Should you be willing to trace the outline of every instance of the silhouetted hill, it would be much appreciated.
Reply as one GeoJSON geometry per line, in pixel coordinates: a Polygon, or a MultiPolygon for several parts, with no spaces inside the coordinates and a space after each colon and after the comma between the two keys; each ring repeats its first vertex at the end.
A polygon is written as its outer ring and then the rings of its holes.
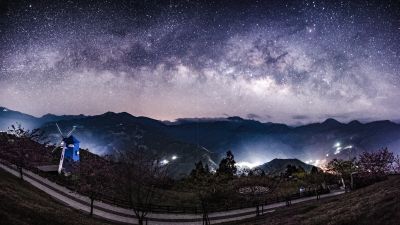
{"type": "Polygon", "coordinates": [[[301,167],[306,170],[304,171],[310,172],[313,166],[305,163],[297,159],[274,159],[258,167],[268,174],[273,174],[278,175],[276,174],[284,173],[288,165],[290,165],[298,167],[301,167]]]}
{"type": "Polygon", "coordinates": [[[85,118],[86,116],[82,114],[78,115],[64,115],[60,116],[52,114],[47,114],[43,116],[39,118],[38,118],[42,124],[45,123],[54,121],[67,120],[78,119],[85,118]]]}
{"type": "Polygon", "coordinates": [[[24,128],[32,130],[33,129],[38,128],[44,124],[45,123],[54,121],[69,120],[84,118],[87,116],[83,115],[62,115],[60,116],[52,114],[47,114],[41,117],[36,117],[16,111],[11,110],[4,107],[0,107],[0,130],[6,130],[12,125],[18,123],[20,123],[24,128]]]}
{"type": "MultiPolygon", "coordinates": [[[[59,127],[66,133],[75,125],[77,128],[73,135],[80,140],[82,148],[87,148],[99,154],[111,154],[117,150],[125,151],[130,149],[136,144],[143,144],[148,147],[148,153],[155,155],[162,160],[169,160],[171,172],[178,176],[189,173],[194,166],[194,163],[200,160],[214,167],[217,163],[213,162],[219,158],[216,154],[209,153],[202,148],[190,143],[186,143],[173,138],[165,132],[168,127],[159,121],[144,117],[136,117],[124,112],[120,113],[107,112],[101,115],[87,117],[71,120],[66,120],[58,121],[59,127]],[[177,156],[178,159],[172,160],[172,156],[177,156]]],[[[41,127],[54,143],[59,139],[57,128],[54,121],[45,124],[41,127]]]]}
{"type": "Polygon", "coordinates": [[[0,130],[7,130],[11,125],[16,123],[17,122],[18,122],[22,124],[29,129],[40,126],[40,125],[37,120],[39,118],[34,117],[30,115],[26,114],[16,111],[14,111],[4,107],[0,107],[0,130]]]}

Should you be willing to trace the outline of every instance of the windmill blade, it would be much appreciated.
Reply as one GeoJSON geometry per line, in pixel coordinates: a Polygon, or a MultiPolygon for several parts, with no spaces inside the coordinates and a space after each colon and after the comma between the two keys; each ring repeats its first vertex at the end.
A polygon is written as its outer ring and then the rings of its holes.
{"type": "Polygon", "coordinates": [[[56,125],[61,136],[64,138],[64,136],[57,122],[56,125]]]}
{"type": "Polygon", "coordinates": [[[77,126],[73,126],[72,130],[68,133],[66,137],[68,137],[66,138],[70,137],[71,134],[75,131],[76,127],[77,126]]]}
{"type": "Polygon", "coordinates": [[[53,150],[52,149],[52,154],[57,148],[62,147],[63,147],[64,142],[62,138],[61,142],[55,144],[55,146],[53,150]]]}
{"type": "Polygon", "coordinates": [[[52,153],[58,148],[61,146],[56,145],[55,148],[50,152],[52,153]]]}

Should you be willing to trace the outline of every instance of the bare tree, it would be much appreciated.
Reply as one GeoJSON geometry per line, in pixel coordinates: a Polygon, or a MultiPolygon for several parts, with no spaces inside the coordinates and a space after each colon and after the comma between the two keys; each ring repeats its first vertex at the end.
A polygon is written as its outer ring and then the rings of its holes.
{"type": "Polygon", "coordinates": [[[345,180],[350,180],[351,173],[355,171],[356,171],[356,159],[354,158],[351,160],[333,159],[333,160],[329,162],[327,166],[327,170],[332,173],[339,176],[344,187],[346,187],[345,182],[345,180]]]}
{"type": "Polygon", "coordinates": [[[91,155],[87,154],[84,158],[81,153],[81,158],[79,162],[75,163],[73,167],[73,173],[78,176],[78,180],[75,182],[75,186],[78,191],[85,194],[89,197],[91,202],[90,207],[90,216],[93,216],[93,211],[94,201],[100,198],[103,193],[110,187],[113,180],[113,174],[112,165],[110,161],[107,157],[100,157],[96,156],[88,157],[91,155]]]}
{"type": "Polygon", "coordinates": [[[11,151],[9,149],[5,149],[9,151],[2,154],[4,159],[16,165],[18,170],[20,174],[20,178],[23,179],[23,168],[26,168],[28,166],[38,158],[42,157],[38,151],[36,151],[38,146],[38,141],[42,138],[42,133],[37,129],[31,131],[23,128],[21,124],[17,123],[16,125],[11,125],[8,130],[8,134],[11,135],[9,140],[12,144],[11,151]]]}
{"type": "Polygon", "coordinates": [[[317,197],[317,201],[319,198],[321,189],[325,188],[325,178],[324,180],[325,175],[323,171],[314,166],[313,166],[309,175],[308,173],[305,180],[308,181],[309,185],[311,185],[311,186],[315,193],[317,197]]]}
{"type": "Polygon", "coordinates": [[[209,212],[209,205],[214,195],[219,187],[219,183],[218,178],[220,178],[215,175],[210,173],[197,173],[193,172],[194,171],[199,171],[199,164],[197,162],[196,167],[192,172],[192,175],[188,183],[188,188],[194,192],[197,196],[198,200],[199,200],[202,212],[203,220],[203,225],[209,225],[210,221],[208,216],[209,212]]]}
{"type": "Polygon", "coordinates": [[[117,167],[117,173],[118,179],[117,184],[124,197],[128,199],[130,207],[134,212],[140,225],[142,225],[146,219],[147,214],[150,212],[153,201],[157,194],[161,194],[161,190],[166,183],[167,179],[167,166],[163,165],[156,159],[149,154],[147,154],[145,146],[137,146],[129,151],[119,151],[116,155],[116,159],[118,160],[117,167]]]}
{"type": "Polygon", "coordinates": [[[395,174],[399,174],[400,172],[400,155],[396,155],[394,158],[392,168],[393,166],[393,171],[395,174]]]}

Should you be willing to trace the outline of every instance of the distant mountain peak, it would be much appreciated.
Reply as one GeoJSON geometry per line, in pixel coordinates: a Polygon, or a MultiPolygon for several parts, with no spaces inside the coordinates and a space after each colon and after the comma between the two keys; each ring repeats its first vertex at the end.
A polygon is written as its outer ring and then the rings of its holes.
{"type": "Polygon", "coordinates": [[[333,125],[338,125],[342,124],[338,121],[332,118],[329,118],[325,120],[322,124],[333,125]]]}
{"type": "Polygon", "coordinates": [[[106,112],[100,115],[108,116],[111,115],[116,115],[116,113],[111,111],[108,111],[106,112]]]}
{"type": "Polygon", "coordinates": [[[133,115],[127,112],[121,112],[116,114],[119,114],[117,115],[128,116],[133,116],[133,115]]]}
{"type": "Polygon", "coordinates": [[[290,158],[284,159],[276,158],[258,167],[262,169],[266,172],[272,174],[277,174],[281,173],[285,171],[288,165],[299,167],[301,166],[304,169],[309,172],[313,166],[314,165],[307,164],[300,160],[296,158],[290,158]]]}
{"type": "Polygon", "coordinates": [[[234,117],[230,117],[226,118],[229,120],[236,121],[244,121],[244,119],[238,116],[232,116],[234,117]]]}
{"type": "Polygon", "coordinates": [[[48,113],[44,115],[40,118],[45,118],[57,116],[54,114],[48,113]]]}
{"type": "Polygon", "coordinates": [[[101,116],[127,116],[134,117],[134,116],[126,112],[122,112],[118,113],[110,111],[107,112],[100,115],[101,116]]]}
{"type": "Polygon", "coordinates": [[[349,121],[348,125],[362,125],[362,123],[361,122],[357,120],[354,120],[350,122],[349,121]]]}
{"type": "Polygon", "coordinates": [[[300,162],[304,163],[302,161],[296,158],[275,158],[269,162],[284,161],[289,161],[287,162],[292,161],[300,162]]]}

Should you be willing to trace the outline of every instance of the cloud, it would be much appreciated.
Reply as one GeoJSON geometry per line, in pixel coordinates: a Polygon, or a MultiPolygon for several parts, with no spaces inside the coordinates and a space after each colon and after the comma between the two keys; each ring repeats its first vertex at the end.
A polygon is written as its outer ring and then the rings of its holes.
{"type": "Polygon", "coordinates": [[[247,113],[247,118],[250,119],[257,120],[262,118],[262,117],[258,115],[253,113],[249,113],[248,115],[247,113]]]}
{"type": "Polygon", "coordinates": [[[292,119],[297,120],[303,120],[310,119],[310,117],[306,115],[296,115],[292,116],[292,119]]]}

